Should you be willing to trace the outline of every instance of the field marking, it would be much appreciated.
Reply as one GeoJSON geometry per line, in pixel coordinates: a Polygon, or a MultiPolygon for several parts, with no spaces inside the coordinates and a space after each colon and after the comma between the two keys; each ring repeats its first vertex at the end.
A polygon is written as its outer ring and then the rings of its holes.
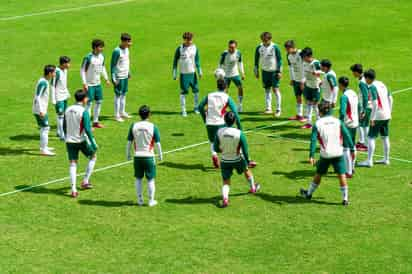
{"type": "MultiPolygon", "coordinates": [[[[52,184],[64,181],[70,179],[70,177],[64,177],[59,179],[55,179],[47,182],[35,185],[30,186],[12,191],[3,193],[0,193],[0,197],[6,196],[14,194],[32,189],[38,187],[52,184]]],[[[164,154],[168,154],[176,152],[185,150],[196,147],[209,143],[209,141],[204,141],[197,143],[193,144],[170,150],[163,153],[164,154]]],[[[282,121],[284,122],[273,123],[270,125],[258,127],[244,131],[244,133],[249,133],[253,132],[256,133],[256,131],[273,127],[290,123],[291,121],[282,121]]],[[[119,163],[100,168],[95,169],[94,172],[95,173],[114,168],[119,167],[130,163],[133,161],[127,161],[119,163]]],[[[407,88],[403,89],[392,92],[392,94],[396,94],[404,92],[412,89],[412,86],[407,88]]],[[[412,163],[412,161],[407,160],[398,158],[391,157],[391,159],[403,162],[412,163]]],[[[307,143],[307,141],[290,138],[287,138],[298,142],[302,142],[307,143]]],[[[77,177],[84,176],[84,172],[77,175],[77,177]]],[[[375,156],[383,157],[379,155],[375,156]]],[[[281,138],[288,139],[283,137],[281,138]]]]}
{"type": "Polygon", "coordinates": [[[50,10],[41,12],[25,14],[21,15],[6,17],[2,17],[1,16],[0,21],[10,21],[23,18],[30,17],[45,15],[63,13],[72,11],[76,11],[86,9],[100,7],[110,6],[128,3],[138,1],[136,0],[118,0],[120,1],[115,1],[104,3],[100,3],[83,6],[78,7],[66,8],[54,10],[50,10]]]}

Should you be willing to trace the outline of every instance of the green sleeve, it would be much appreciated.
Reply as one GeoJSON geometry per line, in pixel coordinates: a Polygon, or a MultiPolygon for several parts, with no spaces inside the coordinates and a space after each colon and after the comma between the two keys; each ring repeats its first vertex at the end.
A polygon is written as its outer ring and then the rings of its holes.
{"type": "Polygon", "coordinates": [[[260,52],[259,54],[260,44],[257,48],[256,46],[255,54],[254,63],[255,69],[258,69],[259,67],[260,52]]]}
{"type": "Polygon", "coordinates": [[[238,51],[238,62],[241,63],[243,62],[243,58],[241,53],[242,52],[238,51]]]}
{"type": "Polygon", "coordinates": [[[309,157],[312,158],[314,158],[316,150],[318,135],[318,131],[316,125],[313,125],[312,130],[311,136],[310,149],[310,153],[309,157]]]}
{"type": "Polygon", "coordinates": [[[228,101],[228,105],[234,114],[235,114],[236,124],[239,130],[242,130],[242,126],[241,126],[239,114],[238,114],[236,105],[233,100],[229,97],[228,101]]]}
{"type": "Polygon", "coordinates": [[[88,111],[84,111],[83,114],[82,121],[83,119],[83,126],[86,134],[92,146],[95,148],[97,147],[92,131],[91,127],[91,123],[89,113],[88,111]]]}
{"type": "Polygon", "coordinates": [[[116,80],[116,72],[117,74],[116,68],[118,61],[120,57],[120,51],[117,49],[115,49],[112,54],[111,63],[111,67],[110,65],[112,78],[113,81],[116,80]]]}
{"type": "Polygon", "coordinates": [[[41,96],[47,88],[47,83],[43,81],[42,81],[38,84],[37,88],[36,93],[37,96],[41,96]]]}
{"type": "Polygon", "coordinates": [[[200,58],[199,51],[196,47],[195,63],[196,68],[199,74],[202,74],[200,64],[200,58]]]}
{"type": "Polygon", "coordinates": [[[127,139],[129,141],[133,141],[134,139],[133,131],[134,123],[130,126],[127,139]]]}
{"type": "Polygon", "coordinates": [[[208,97],[209,96],[205,96],[201,101],[198,106],[198,111],[199,111],[204,122],[206,121],[206,113],[205,106],[207,105],[208,97]]]}
{"type": "Polygon", "coordinates": [[[337,82],[335,77],[333,75],[329,74],[326,77],[327,80],[329,84],[332,89],[337,86],[337,82]]]}
{"type": "Polygon", "coordinates": [[[377,91],[376,87],[372,85],[369,90],[371,95],[372,101],[378,100],[377,99],[377,91]]]}
{"type": "Polygon", "coordinates": [[[244,134],[242,133],[244,132],[241,132],[240,139],[240,144],[242,151],[244,157],[247,163],[249,163],[250,159],[249,161],[249,156],[248,145],[247,140],[244,134]]]}
{"type": "Polygon", "coordinates": [[[56,75],[53,81],[53,86],[56,87],[58,82],[60,79],[60,70],[56,70],[56,75]]]}
{"type": "Polygon", "coordinates": [[[227,54],[225,51],[224,53],[222,53],[219,63],[219,65],[223,65],[224,63],[225,58],[227,54]]]}
{"type": "Polygon", "coordinates": [[[178,47],[175,52],[175,53],[173,61],[173,69],[177,69],[178,61],[180,57],[180,47],[178,47]]]}
{"type": "Polygon", "coordinates": [[[346,117],[346,113],[347,109],[348,100],[347,96],[343,95],[342,94],[340,101],[340,105],[339,118],[343,123],[345,118],[346,117]]]}
{"type": "Polygon", "coordinates": [[[82,62],[82,66],[81,67],[86,71],[87,71],[90,64],[90,55],[89,55],[85,57],[82,62]]]}
{"type": "Polygon", "coordinates": [[[277,71],[280,72],[282,67],[282,59],[281,52],[278,46],[276,45],[274,45],[276,58],[277,62],[277,71]]]}
{"type": "Polygon", "coordinates": [[[367,84],[361,81],[360,80],[359,85],[360,92],[362,95],[362,103],[361,101],[362,109],[365,110],[368,106],[368,93],[369,93],[367,84]]]}
{"type": "Polygon", "coordinates": [[[320,62],[319,61],[315,61],[313,64],[316,71],[321,70],[320,62]]]}
{"type": "Polygon", "coordinates": [[[342,131],[344,147],[349,147],[351,151],[354,151],[354,144],[351,137],[349,132],[347,128],[343,122],[341,120],[341,131],[342,131]]]}
{"type": "Polygon", "coordinates": [[[155,125],[154,128],[154,139],[156,143],[160,143],[160,134],[158,129],[155,125]]]}
{"type": "Polygon", "coordinates": [[[218,135],[219,134],[216,134],[213,145],[214,146],[214,150],[217,152],[221,152],[220,147],[220,141],[218,135]]]}

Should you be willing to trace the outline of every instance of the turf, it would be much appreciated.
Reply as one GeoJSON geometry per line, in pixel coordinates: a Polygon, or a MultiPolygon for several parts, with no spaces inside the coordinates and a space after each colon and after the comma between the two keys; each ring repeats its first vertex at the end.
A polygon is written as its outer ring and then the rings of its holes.
{"type": "MultiPolygon", "coordinates": [[[[246,72],[243,126],[251,131],[247,134],[252,158],[258,162],[254,177],[262,184],[262,192],[255,196],[246,195],[247,185],[242,177],[235,175],[231,192],[231,206],[223,210],[216,206],[220,196],[221,174],[212,168],[208,148],[205,144],[165,155],[164,162],[158,165],[157,196],[160,203],[156,208],[136,207],[132,165],[128,164],[98,172],[92,178],[95,190],[82,192],[76,201],[68,197],[69,184],[67,180],[0,198],[0,273],[189,273],[193,272],[210,273],[412,273],[410,232],[412,222],[411,203],[411,149],[412,127],[409,121],[410,91],[394,94],[394,111],[391,125],[392,157],[391,166],[359,170],[350,184],[351,205],[345,209],[340,204],[340,194],[337,181],[330,173],[310,203],[296,197],[299,188],[308,186],[315,169],[307,164],[309,132],[298,129],[299,123],[284,122],[294,111],[294,101],[286,69],[280,86],[283,92],[283,116],[278,120],[262,115],[264,100],[260,82],[252,77],[253,57],[260,33],[267,30],[274,34],[274,41],[280,44],[294,38],[300,47],[311,46],[317,58],[330,58],[338,75],[350,75],[349,66],[357,61],[376,69],[379,77],[393,92],[412,86],[409,69],[412,59],[409,49],[411,42],[410,1],[295,1],[255,1],[251,2],[215,1],[177,1],[152,0],[29,17],[0,22],[0,88],[2,117],[0,136],[0,194],[68,176],[68,165],[64,145],[51,132],[50,145],[57,148],[57,157],[45,158],[38,155],[38,131],[30,109],[34,86],[45,63],[56,63],[58,56],[65,54],[71,56],[73,65],[69,75],[71,92],[80,87],[79,68],[82,57],[89,52],[91,38],[105,39],[107,58],[117,44],[120,32],[130,32],[135,42],[131,50],[132,76],[128,98],[128,111],[135,114],[138,106],[147,102],[154,111],[153,120],[160,129],[164,151],[206,141],[206,132],[200,117],[191,113],[185,120],[179,116],[178,83],[171,80],[171,61],[183,31],[194,31],[205,75],[200,84],[202,96],[215,88],[212,74],[228,39],[237,39],[245,60],[246,72]]],[[[125,141],[130,122],[119,124],[112,119],[113,88],[106,88],[102,115],[106,128],[95,132],[99,147],[97,169],[124,162],[125,141]]],[[[90,5],[93,1],[35,1],[4,2],[0,10],[0,18],[45,11],[90,5]]],[[[55,114],[50,104],[50,122],[55,126],[55,114]]],[[[381,155],[381,142],[377,141],[377,153],[381,155]]],[[[80,162],[82,171],[86,163],[83,158],[80,162]]],[[[233,87],[230,93],[236,98],[233,87]]]]}

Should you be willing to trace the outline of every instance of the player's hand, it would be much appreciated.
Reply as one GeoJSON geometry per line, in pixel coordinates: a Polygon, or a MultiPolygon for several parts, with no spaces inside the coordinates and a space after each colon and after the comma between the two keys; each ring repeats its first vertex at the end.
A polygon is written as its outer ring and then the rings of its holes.
{"type": "Polygon", "coordinates": [[[316,160],[314,158],[310,158],[309,161],[309,162],[311,165],[315,165],[316,164],[316,160]]]}
{"type": "Polygon", "coordinates": [[[301,82],[299,86],[301,91],[305,90],[304,89],[304,82],[301,82]]]}
{"type": "Polygon", "coordinates": [[[87,84],[83,84],[83,89],[84,91],[88,91],[88,85],[87,84]]]}
{"type": "Polygon", "coordinates": [[[111,86],[111,82],[108,80],[106,80],[106,86],[109,86],[107,87],[111,86]]]}
{"type": "Polygon", "coordinates": [[[40,112],[39,115],[42,119],[43,118],[45,117],[45,114],[42,112],[40,112]]]}
{"type": "Polygon", "coordinates": [[[370,120],[370,126],[373,126],[371,127],[375,126],[375,120],[370,120]]]}
{"type": "Polygon", "coordinates": [[[202,75],[203,76],[200,72],[199,74],[199,79],[202,79],[202,75]]]}
{"type": "Polygon", "coordinates": [[[245,80],[245,75],[244,73],[241,77],[242,80],[245,80]]]}
{"type": "Polygon", "coordinates": [[[281,79],[282,78],[282,74],[280,71],[278,74],[277,72],[277,76],[276,74],[277,79],[281,79]]]}

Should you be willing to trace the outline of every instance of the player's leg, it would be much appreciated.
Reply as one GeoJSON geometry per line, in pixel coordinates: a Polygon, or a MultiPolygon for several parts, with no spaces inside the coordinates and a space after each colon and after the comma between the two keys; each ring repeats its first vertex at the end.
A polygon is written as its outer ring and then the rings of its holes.
{"type": "Polygon", "coordinates": [[[99,118],[101,110],[103,99],[103,91],[101,85],[94,87],[95,89],[95,98],[94,98],[96,102],[94,107],[93,122],[93,127],[99,128],[103,128],[103,124],[102,126],[99,122],[99,118]]]}
{"type": "Polygon", "coordinates": [[[300,194],[305,198],[310,200],[311,199],[313,194],[319,186],[321,182],[321,177],[327,173],[330,164],[330,160],[329,159],[325,159],[321,157],[317,163],[316,164],[316,173],[314,177],[307,190],[303,189],[300,190],[300,194]]]}
{"type": "Polygon", "coordinates": [[[226,85],[225,92],[228,93],[229,91],[230,86],[231,82],[232,81],[230,77],[226,77],[224,78],[226,85]]]}
{"type": "Polygon", "coordinates": [[[222,192],[222,201],[223,199],[222,207],[227,207],[229,204],[229,198],[230,186],[231,180],[230,180],[233,173],[233,168],[232,164],[222,162],[221,165],[221,172],[223,181],[222,192]]]}
{"type": "Polygon", "coordinates": [[[68,155],[69,163],[69,172],[71,184],[71,196],[75,199],[78,195],[77,187],[76,183],[77,173],[77,165],[79,154],[79,149],[78,144],[66,143],[66,147],[68,155]]]}
{"type": "Polygon", "coordinates": [[[121,118],[120,113],[120,105],[121,87],[121,80],[116,84],[118,85],[113,84],[114,86],[114,114],[116,121],[121,122],[125,121],[121,118]]]}
{"type": "Polygon", "coordinates": [[[131,118],[131,117],[126,111],[126,95],[128,91],[128,80],[127,78],[125,79],[120,80],[121,84],[121,88],[120,105],[120,113],[121,117],[126,118],[131,118]]]}
{"type": "Polygon", "coordinates": [[[243,110],[243,84],[240,76],[236,76],[232,78],[232,80],[237,88],[238,90],[238,112],[242,112],[243,110]]]}
{"type": "Polygon", "coordinates": [[[191,86],[194,97],[194,113],[196,114],[200,114],[199,109],[198,111],[199,99],[199,89],[197,75],[195,72],[193,75],[192,81],[191,79],[190,86],[191,86]]]}
{"type": "Polygon", "coordinates": [[[342,205],[347,206],[349,204],[348,197],[348,189],[347,180],[345,174],[338,174],[338,176],[340,184],[340,188],[342,195],[342,205]]]}
{"type": "Polygon", "coordinates": [[[302,126],[303,129],[308,129],[312,128],[312,122],[313,108],[313,104],[312,100],[313,100],[312,92],[310,88],[305,86],[304,89],[303,93],[306,103],[306,111],[305,118],[306,122],[305,125],[302,126]]]}
{"type": "Polygon", "coordinates": [[[150,157],[150,158],[144,158],[145,164],[144,163],[145,169],[145,174],[148,181],[148,191],[149,201],[148,205],[151,207],[157,205],[158,203],[155,199],[155,185],[156,169],[154,157],[150,157]]]}
{"type": "Polygon", "coordinates": [[[359,130],[359,142],[357,145],[357,150],[362,151],[367,151],[368,149],[368,143],[369,143],[367,139],[369,134],[369,125],[370,121],[371,109],[367,108],[365,111],[365,115],[361,120],[359,130]]]}
{"type": "Polygon", "coordinates": [[[347,205],[349,204],[348,199],[348,188],[346,176],[345,174],[348,172],[345,165],[345,161],[343,156],[335,158],[334,158],[330,160],[333,166],[335,173],[336,173],[340,183],[340,188],[342,195],[342,204],[346,206],[347,205]]]}
{"type": "Polygon", "coordinates": [[[59,136],[60,140],[64,140],[63,122],[64,118],[64,112],[66,108],[67,104],[67,101],[57,101],[55,107],[56,112],[57,128],[57,136],[58,138],[59,136]]]}
{"type": "Polygon", "coordinates": [[[210,145],[210,149],[212,157],[212,161],[215,168],[219,168],[219,159],[217,153],[214,148],[214,142],[218,129],[222,126],[218,126],[208,125],[206,126],[208,138],[210,145]]]}
{"type": "Polygon", "coordinates": [[[142,190],[142,183],[144,176],[144,166],[143,159],[138,157],[134,157],[134,175],[136,179],[135,184],[136,188],[137,202],[138,205],[143,205],[144,201],[142,190]]]}
{"type": "Polygon", "coordinates": [[[272,96],[271,89],[272,83],[271,72],[263,71],[263,69],[261,74],[262,76],[262,81],[263,87],[265,91],[265,114],[271,114],[273,113],[272,108],[272,96]]]}
{"type": "Polygon", "coordinates": [[[389,130],[389,120],[385,120],[387,121],[382,121],[382,125],[380,129],[380,133],[382,140],[383,144],[384,158],[381,160],[376,161],[377,164],[382,164],[389,165],[390,163],[390,149],[389,130]]]}
{"type": "Polygon", "coordinates": [[[352,159],[350,151],[350,149],[345,147],[343,153],[344,153],[344,157],[346,169],[347,170],[346,175],[347,178],[352,178],[352,168],[353,166],[352,159]]]}
{"type": "Polygon", "coordinates": [[[281,113],[281,98],[282,100],[280,89],[280,80],[275,72],[272,77],[272,89],[275,95],[276,99],[276,104],[275,117],[280,117],[281,113]]]}
{"type": "Polygon", "coordinates": [[[35,113],[35,117],[38,125],[40,129],[40,149],[41,155],[46,156],[54,156],[55,154],[56,153],[52,152],[53,148],[48,147],[48,137],[50,129],[48,119],[48,114],[45,114],[42,118],[40,115],[36,114],[35,113]]]}
{"type": "Polygon", "coordinates": [[[255,193],[260,190],[260,184],[259,184],[255,182],[253,174],[251,170],[250,169],[246,169],[244,172],[245,177],[249,184],[249,193],[255,193]]]}
{"type": "Polygon", "coordinates": [[[376,146],[376,138],[378,137],[380,130],[381,125],[380,121],[375,121],[374,125],[370,127],[368,134],[368,147],[367,145],[368,151],[368,157],[365,161],[358,163],[358,166],[363,167],[372,167],[373,165],[373,158],[376,146]]]}
{"type": "Polygon", "coordinates": [[[302,94],[301,85],[299,82],[293,81],[292,87],[296,100],[296,115],[289,118],[289,120],[295,120],[302,121],[303,119],[303,113],[302,94]]]}
{"type": "Polygon", "coordinates": [[[93,102],[95,98],[95,87],[91,86],[88,86],[87,92],[88,100],[86,107],[86,109],[89,113],[89,115],[91,114],[91,110],[93,103],[93,102]]]}
{"type": "Polygon", "coordinates": [[[180,97],[181,113],[183,117],[185,117],[187,116],[186,105],[186,97],[188,93],[190,84],[189,85],[188,76],[185,74],[180,74],[180,78],[179,79],[181,92],[180,93],[180,97]]]}
{"type": "Polygon", "coordinates": [[[86,170],[84,178],[82,183],[81,186],[83,189],[90,189],[94,186],[90,183],[90,178],[93,172],[96,162],[97,157],[96,152],[87,142],[84,142],[80,144],[80,149],[85,156],[89,159],[86,170]]]}

